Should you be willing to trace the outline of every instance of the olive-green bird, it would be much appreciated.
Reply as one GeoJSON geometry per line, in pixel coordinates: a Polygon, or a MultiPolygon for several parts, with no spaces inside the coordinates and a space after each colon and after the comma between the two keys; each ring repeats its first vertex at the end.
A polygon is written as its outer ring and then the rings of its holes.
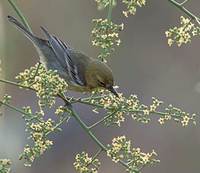
{"type": "Polygon", "coordinates": [[[82,92],[89,92],[97,88],[104,88],[112,92],[115,96],[119,96],[113,87],[114,83],[113,75],[111,69],[104,63],[97,59],[89,57],[78,51],[73,49],[68,45],[55,36],[51,35],[43,26],[41,28],[45,35],[47,40],[39,38],[33,34],[18,21],[18,20],[11,16],[8,16],[8,20],[16,26],[19,30],[23,32],[26,37],[32,42],[40,56],[40,62],[48,69],[57,70],[60,77],[65,79],[69,86],[69,89],[72,90],[82,92]]]}

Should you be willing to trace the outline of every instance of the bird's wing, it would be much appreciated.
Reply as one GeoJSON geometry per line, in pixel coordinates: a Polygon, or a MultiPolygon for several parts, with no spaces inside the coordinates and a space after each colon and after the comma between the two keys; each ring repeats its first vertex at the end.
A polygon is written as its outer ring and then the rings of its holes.
{"type": "Polygon", "coordinates": [[[44,32],[49,42],[49,43],[53,50],[61,66],[65,69],[72,80],[73,83],[81,86],[85,86],[86,83],[84,78],[83,74],[80,74],[80,69],[77,67],[79,67],[73,59],[70,52],[72,51],[72,49],[62,41],[58,38],[52,35],[43,27],[40,28],[44,31],[44,32]]]}

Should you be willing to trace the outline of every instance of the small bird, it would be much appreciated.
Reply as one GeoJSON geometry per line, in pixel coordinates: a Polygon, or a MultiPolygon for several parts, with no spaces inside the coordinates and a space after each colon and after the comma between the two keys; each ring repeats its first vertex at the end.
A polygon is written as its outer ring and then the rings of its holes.
{"type": "Polygon", "coordinates": [[[82,92],[88,92],[92,91],[97,88],[104,88],[108,90],[118,97],[118,94],[113,87],[114,83],[113,75],[111,70],[108,65],[101,61],[87,56],[79,51],[72,49],[69,45],[65,43],[57,37],[50,34],[43,26],[41,28],[45,35],[47,40],[39,38],[33,34],[18,21],[18,20],[11,16],[8,16],[8,20],[13,24],[32,42],[38,53],[40,58],[40,62],[44,65],[46,69],[56,70],[61,78],[65,79],[69,86],[69,90],[72,90],[82,92]]]}

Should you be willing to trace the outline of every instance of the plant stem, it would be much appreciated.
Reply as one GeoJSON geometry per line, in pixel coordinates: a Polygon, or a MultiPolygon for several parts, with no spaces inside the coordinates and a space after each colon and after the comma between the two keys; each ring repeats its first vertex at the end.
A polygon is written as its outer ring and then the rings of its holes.
{"type": "Polygon", "coordinates": [[[107,149],[96,137],[91,131],[88,127],[81,119],[77,113],[71,108],[69,107],[70,110],[72,115],[76,120],[79,124],[85,131],[95,142],[102,150],[107,151],[107,149]]]}
{"type": "MultiPolygon", "coordinates": [[[[15,110],[15,111],[25,115],[31,115],[31,114],[24,112],[24,111],[16,107],[2,101],[0,101],[0,104],[1,104],[13,110],[15,110]]],[[[32,115],[33,115],[33,114],[32,115]]]]}
{"type": "Polygon", "coordinates": [[[102,148],[100,148],[92,158],[91,162],[89,163],[88,163],[87,167],[92,164],[93,164],[93,163],[98,156],[99,156],[102,151],[102,148]]]}
{"type": "Polygon", "coordinates": [[[19,17],[26,28],[32,33],[31,27],[29,25],[25,17],[20,10],[14,1],[15,0],[8,0],[9,3],[19,17]]]}
{"type": "Polygon", "coordinates": [[[192,13],[184,7],[182,6],[189,0],[186,0],[182,3],[178,3],[177,1],[173,0],[167,0],[175,6],[182,11],[192,19],[197,21],[199,24],[199,18],[192,13]]]}
{"type": "MultiPolygon", "coordinates": [[[[72,98],[71,104],[72,102],[72,104],[76,103],[80,103],[92,106],[99,108],[104,108],[108,110],[113,110],[113,108],[109,108],[109,107],[106,108],[102,105],[101,104],[88,102],[89,98],[77,99],[79,100],[75,99],[72,98]]],[[[164,112],[157,111],[153,111],[149,113],[154,114],[162,115],[163,116],[167,114],[164,112]]],[[[129,110],[129,112],[136,113],[143,113],[143,110],[129,110]]],[[[96,96],[98,97],[94,97],[93,99],[98,98],[96,99],[100,98],[104,98],[106,96],[96,96]]],[[[122,109],[122,111],[127,111],[126,109],[122,109]]],[[[90,125],[89,129],[91,127],[90,125]]],[[[111,114],[110,116],[112,116],[111,114]]]]}
{"type": "Polygon", "coordinates": [[[36,119],[41,122],[39,118],[38,120],[38,116],[33,114],[27,113],[21,109],[18,108],[14,106],[4,102],[0,101],[0,106],[1,104],[11,109],[12,110],[13,110],[24,115],[27,115],[32,117],[28,120],[30,121],[34,119],[36,119]]]}
{"type": "Polygon", "coordinates": [[[190,0],[186,0],[181,3],[179,4],[182,6],[190,0]]]}
{"type": "Polygon", "coordinates": [[[111,21],[112,14],[113,4],[113,0],[109,0],[109,6],[107,18],[110,23],[111,21]]]}
{"type": "MultiPolygon", "coordinates": [[[[102,143],[98,140],[98,139],[89,128],[81,119],[78,114],[74,111],[72,107],[68,107],[69,110],[70,108],[71,114],[76,120],[83,129],[91,138],[101,149],[102,151],[107,152],[107,147],[102,143]]],[[[129,167],[124,161],[120,160],[119,163],[128,169],[129,167]]]]}
{"type": "MultiPolygon", "coordinates": [[[[0,82],[8,84],[19,87],[31,90],[37,92],[35,89],[31,88],[31,86],[26,86],[19,84],[15,82],[9,81],[4,79],[0,79],[0,82]]],[[[64,101],[68,102],[69,101],[65,98],[58,94],[59,95],[55,95],[55,97],[59,97],[60,98],[64,101]]],[[[78,102],[77,99],[76,102],[78,102]]]]}
{"type": "Polygon", "coordinates": [[[108,115],[104,117],[100,120],[95,123],[88,128],[91,129],[99,125],[109,118],[116,114],[121,108],[121,107],[117,109],[112,112],[108,115]]]}
{"type": "Polygon", "coordinates": [[[51,133],[65,122],[68,121],[70,121],[68,120],[72,117],[67,116],[63,118],[60,122],[56,124],[53,131],[50,131],[44,135],[46,135],[46,136],[50,134],[51,133]]]}
{"type": "Polygon", "coordinates": [[[99,155],[102,151],[102,148],[100,148],[93,157],[93,158],[91,162],[92,163],[99,155]]]}
{"type": "Polygon", "coordinates": [[[12,85],[23,88],[33,90],[35,89],[30,88],[30,87],[19,84],[15,82],[9,81],[4,79],[0,79],[0,82],[12,85]]]}
{"type": "MultiPolygon", "coordinates": [[[[64,101],[67,102],[71,99],[70,103],[72,104],[76,103],[80,103],[96,107],[100,108],[104,108],[104,106],[100,104],[94,103],[89,102],[88,100],[90,100],[90,97],[81,99],[70,98],[68,101],[64,96],[60,95],[56,95],[59,97],[64,101]]],[[[34,89],[26,86],[21,85],[15,82],[10,81],[2,79],[0,79],[0,83],[1,82],[13,85],[19,87],[26,88],[24,89],[29,89],[35,91],[34,89]]],[[[100,123],[104,121],[111,116],[113,115],[109,115],[105,117],[101,120],[93,125],[87,128],[93,128],[93,126],[97,126],[100,123]]],[[[152,113],[164,116],[165,115],[167,114],[165,112],[153,111],[155,112],[150,112],[152,113]]],[[[132,110],[128,112],[130,112],[136,113],[136,112],[140,113],[141,112],[142,114],[143,110],[132,110]]],[[[97,99],[104,98],[105,96],[104,94],[103,96],[99,96],[93,97],[93,99],[97,99]]],[[[105,108],[108,110],[113,110],[113,108],[105,108]]]]}
{"type": "Polygon", "coordinates": [[[41,65],[41,62],[39,62],[35,73],[33,77],[33,80],[38,74],[38,72],[41,65]]]}
{"type": "MultiPolygon", "coordinates": [[[[30,115],[28,116],[32,115],[33,116],[32,119],[36,118],[38,117],[32,114],[27,113],[24,111],[14,106],[4,102],[0,101],[0,106],[1,104],[11,109],[24,115],[30,115]]],[[[53,128],[56,129],[64,123],[64,122],[69,120],[70,118],[71,117],[68,116],[64,117],[59,123],[55,124],[57,125],[53,128]]],[[[51,131],[47,133],[46,132],[46,136],[50,134],[52,131],[51,131]]]]}

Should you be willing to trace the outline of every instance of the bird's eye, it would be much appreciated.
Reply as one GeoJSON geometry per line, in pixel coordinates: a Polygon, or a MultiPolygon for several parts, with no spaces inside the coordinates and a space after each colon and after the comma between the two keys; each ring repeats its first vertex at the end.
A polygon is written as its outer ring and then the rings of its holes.
{"type": "Polygon", "coordinates": [[[105,86],[105,84],[99,80],[98,81],[99,85],[103,87],[105,86]]]}

